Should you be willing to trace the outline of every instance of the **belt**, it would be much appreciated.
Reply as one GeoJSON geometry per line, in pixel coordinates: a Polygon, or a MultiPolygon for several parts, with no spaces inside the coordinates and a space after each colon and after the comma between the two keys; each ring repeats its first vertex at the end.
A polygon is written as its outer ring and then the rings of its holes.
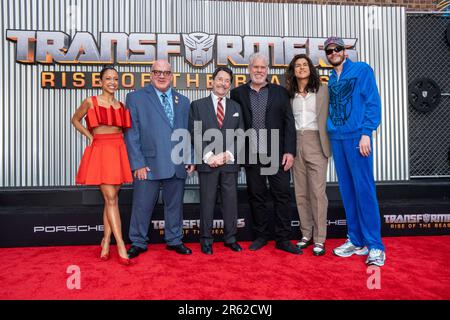
{"type": "Polygon", "coordinates": [[[301,130],[297,130],[297,133],[301,134],[299,135],[312,134],[319,134],[319,131],[318,130],[308,129],[299,129],[301,130]]]}

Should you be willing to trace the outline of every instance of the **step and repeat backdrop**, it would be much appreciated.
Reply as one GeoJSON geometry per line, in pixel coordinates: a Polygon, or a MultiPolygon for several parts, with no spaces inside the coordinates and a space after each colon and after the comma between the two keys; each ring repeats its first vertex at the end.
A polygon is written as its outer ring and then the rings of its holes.
{"type": "MultiPolygon", "coordinates": [[[[108,0],[45,0],[2,0],[0,6],[0,23],[2,39],[0,44],[0,186],[3,190],[16,189],[86,190],[78,204],[52,208],[43,203],[34,208],[18,206],[1,212],[1,246],[97,243],[103,231],[99,204],[90,205],[83,196],[94,192],[74,185],[76,172],[87,141],[70,125],[70,118],[83,99],[99,93],[99,72],[103,64],[114,64],[119,71],[120,90],[117,97],[123,102],[127,93],[150,83],[150,67],[154,60],[164,58],[171,62],[174,73],[173,87],[192,100],[208,96],[213,71],[217,66],[226,65],[235,73],[234,86],[247,82],[248,57],[257,50],[268,56],[270,61],[269,80],[283,85],[285,68],[295,54],[307,53],[319,69],[323,81],[327,81],[330,70],[322,45],[327,36],[335,35],[345,38],[350,59],[368,62],[374,70],[382,101],[382,123],[374,136],[374,171],[377,182],[407,182],[410,178],[410,131],[417,138],[417,132],[410,130],[408,121],[417,121],[408,115],[407,22],[405,7],[346,6],[279,3],[180,0],[130,1],[108,0]]],[[[448,232],[450,220],[448,208],[420,206],[410,207],[381,205],[383,235],[436,234],[448,232]]],[[[198,241],[198,193],[194,188],[198,181],[195,174],[186,183],[194,190],[185,195],[185,234],[187,242],[198,241]]],[[[328,228],[330,237],[345,237],[346,228],[345,213],[340,203],[329,207],[328,228]]],[[[251,219],[246,200],[240,202],[238,227],[240,240],[251,240],[251,219]]],[[[162,242],[164,238],[162,204],[158,204],[151,226],[151,242],[162,242]]],[[[298,215],[292,202],[292,238],[299,238],[298,215]]],[[[128,229],[130,208],[128,204],[121,207],[125,236],[128,229]]],[[[220,240],[223,233],[221,216],[217,213],[215,224],[216,239],[220,240]]],[[[329,161],[327,182],[337,182],[333,161],[329,161]]],[[[428,173],[425,164],[417,171],[414,163],[414,174],[428,173]]],[[[239,178],[240,187],[245,188],[245,175],[242,171],[239,178]]],[[[419,54],[429,54],[425,49],[419,54]]]]}
{"type": "MultiPolygon", "coordinates": [[[[345,39],[350,59],[365,61],[373,67],[383,102],[382,123],[374,140],[375,176],[377,181],[396,181],[409,179],[407,112],[406,31],[406,10],[400,7],[344,6],[281,3],[180,0],[131,1],[108,0],[57,0],[3,0],[0,5],[1,33],[3,38],[0,42],[0,127],[0,187],[51,187],[74,186],[76,171],[87,141],[70,124],[71,115],[85,98],[99,93],[98,82],[99,72],[103,64],[115,64],[120,73],[120,89],[117,97],[123,101],[128,92],[148,84],[151,64],[157,58],[169,58],[175,73],[173,86],[192,100],[207,96],[213,70],[220,65],[227,65],[234,70],[236,85],[247,82],[248,56],[259,50],[270,58],[270,81],[283,84],[284,69],[296,53],[307,53],[318,67],[325,82],[330,70],[322,46],[327,36],[338,35],[345,39]]],[[[327,179],[331,182],[337,180],[331,160],[327,179]]],[[[188,180],[189,184],[198,184],[196,176],[188,180]]],[[[245,175],[241,173],[239,182],[245,185],[245,175]]]]}
{"type": "MultiPolygon", "coordinates": [[[[0,247],[35,246],[64,245],[99,244],[103,234],[103,223],[101,215],[102,206],[68,206],[48,208],[43,207],[27,208],[15,208],[7,214],[0,214],[0,247]]],[[[380,211],[383,236],[443,235],[449,234],[450,226],[450,216],[448,204],[439,204],[427,202],[422,204],[388,203],[381,203],[380,211]]],[[[347,225],[343,208],[341,203],[332,202],[329,207],[327,221],[327,238],[346,238],[347,225]]],[[[191,204],[184,204],[183,242],[199,242],[200,232],[199,205],[191,204]]],[[[253,241],[251,214],[247,203],[240,203],[237,224],[238,230],[237,237],[239,241],[253,241]]],[[[163,206],[158,205],[154,214],[149,229],[149,243],[164,243],[164,229],[163,206]]],[[[215,241],[223,241],[224,232],[222,217],[219,210],[216,210],[212,231],[215,241]]],[[[131,214],[131,206],[125,205],[120,207],[124,238],[128,240],[128,233],[131,214]]],[[[291,239],[300,239],[299,219],[294,202],[291,207],[292,220],[291,225],[291,239]]]]}

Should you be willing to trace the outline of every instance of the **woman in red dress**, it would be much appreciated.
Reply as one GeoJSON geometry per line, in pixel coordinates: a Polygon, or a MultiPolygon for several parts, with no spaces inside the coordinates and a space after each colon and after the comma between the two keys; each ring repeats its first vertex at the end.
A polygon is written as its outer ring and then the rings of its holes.
{"type": "Polygon", "coordinates": [[[109,250],[112,233],[116,240],[120,263],[126,265],[130,264],[121,229],[121,222],[118,204],[118,192],[123,183],[132,182],[132,175],[125,144],[123,138],[123,130],[131,127],[130,113],[121,102],[115,99],[114,95],[118,88],[118,72],[112,67],[103,67],[100,74],[102,94],[85,99],[75,112],[71,121],[73,125],[78,131],[89,139],[89,143],[83,154],[76,178],[76,183],[84,185],[99,185],[105,202],[103,214],[104,230],[104,236],[101,243],[101,253],[100,258],[105,261],[109,259],[109,250]],[[86,116],[86,127],[82,125],[81,120],[86,116]]]}

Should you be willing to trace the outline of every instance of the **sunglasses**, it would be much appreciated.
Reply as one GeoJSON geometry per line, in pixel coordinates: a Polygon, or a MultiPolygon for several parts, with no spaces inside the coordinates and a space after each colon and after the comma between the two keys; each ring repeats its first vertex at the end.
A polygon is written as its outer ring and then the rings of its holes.
{"type": "Polygon", "coordinates": [[[341,46],[338,46],[332,49],[326,49],[325,51],[326,55],[330,55],[334,52],[338,53],[339,52],[343,51],[345,48],[341,46]]]}

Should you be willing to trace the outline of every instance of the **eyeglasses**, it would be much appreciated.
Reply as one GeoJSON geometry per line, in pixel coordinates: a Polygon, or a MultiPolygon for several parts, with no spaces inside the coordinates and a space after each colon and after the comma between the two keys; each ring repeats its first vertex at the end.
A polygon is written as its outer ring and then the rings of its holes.
{"type": "Polygon", "coordinates": [[[231,80],[227,78],[224,78],[218,77],[213,81],[221,82],[228,85],[229,84],[231,84],[231,80]]]}
{"type": "Polygon", "coordinates": [[[345,48],[341,46],[338,46],[332,49],[327,49],[325,50],[326,54],[326,55],[330,55],[334,52],[338,53],[339,52],[343,51],[345,48]]]}
{"type": "Polygon", "coordinates": [[[152,70],[152,73],[156,76],[164,75],[162,76],[167,77],[171,75],[171,71],[166,71],[156,70],[152,70]]]}

